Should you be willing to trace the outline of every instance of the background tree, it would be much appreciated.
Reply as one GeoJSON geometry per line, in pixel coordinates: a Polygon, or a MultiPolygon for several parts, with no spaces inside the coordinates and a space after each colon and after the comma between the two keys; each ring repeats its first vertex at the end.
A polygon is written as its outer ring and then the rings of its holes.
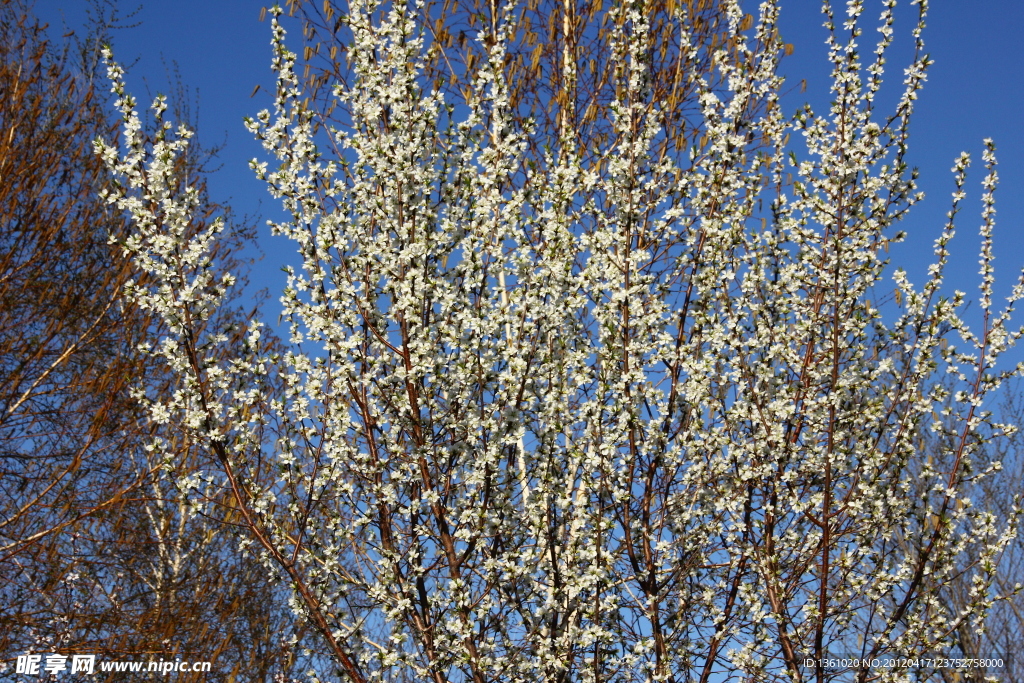
{"type": "MultiPolygon", "coordinates": [[[[112,6],[97,5],[101,22],[81,43],[54,44],[22,1],[0,4],[0,258],[0,575],[0,653],[7,664],[24,652],[94,653],[105,659],[168,657],[213,660],[221,675],[193,680],[268,680],[301,664],[289,637],[304,638],[287,617],[283,596],[254,561],[237,551],[231,512],[222,495],[180,504],[179,482],[208,455],[193,443],[168,434],[171,461],[145,447],[167,430],[146,423],[133,390],[144,385],[152,397],[176,390],[176,382],[140,344],[156,345],[166,333],[162,322],[123,297],[124,286],[139,276],[119,244],[128,236],[124,218],[96,196],[108,180],[92,146],[94,138],[114,133],[105,99],[95,90],[99,43],[116,19],[112,6]]],[[[220,208],[205,196],[202,153],[199,149],[175,162],[173,183],[197,185],[201,206],[188,230],[199,231],[220,208]]],[[[242,268],[237,252],[247,230],[237,225],[235,234],[212,253],[218,268],[242,268]]],[[[219,329],[240,325],[249,313],[232,304],[216,319],[219,329]]]]}
{"type": "Polygon", "coordinates": [[[961,318],[964,294],[940,295],[970,158],[956,160],[954,208],[935,245],[936,263],[921,289],[895,271],[896,301],[884,300],[885,248],[919,195],[906,159],[910,117],[929,62],[921,40],[927,2],[917,2],[913,55],[893,111],[877,111],[896,3],[883,2],[875,51],[860,53],[862,2],[851,0],[840,24],[827,1],[834,102],[825,115],[804,107],[792,120],[780,111],[778,3],[765,1],[749,19],[738,2],[559,4],[376,3],[306,9],[304,74],[273,8],[275,104],[248,123],[274,159],[251,164],[291,217],[273,227],[296,241],[304,268],[290,272],[283,300],[293,348],[280,356],[262,351],[258,327],[230,362],[222,360],[227,339],[207,324],[232,282],[208,263],[220,226],[188,235],[194,194],[167,192],[173,159],[188,149],[189,131],[163,123],[164,102],[153,104],[161,136],[146,138],[118,66],[108,67],[125,124],[122,144],[98,147],[121,184],[109,199],[131,214],[136,230],[125,244],[155,283],[133,289],[136,302],[163,318],[177,341],[160,349],[183,390],[151,406],[152,419],[181,426],[216,455],[216,465],[197,474],[205,483],[222,479],[261,559],[283,579],[345,680],[518,681],[904,680],[945,675],[927,667],[912,672],[873,664],[877,659],[944,653],[965,629],[980,629],[991,606],[999,561],[1019,525],[1019,497],[1003,511],[968,504],[967,493],[997,471],[984,448],[1014,430],[985,411],[985,398],[1018,370],[998,371],[999,358],[1023,333],[1009,328],[1009,310],[1024,293],[1022,280],[1004,310],[992,306],[995,148],[986,141],[978,327],[961,318]],[[265,401],[254,388],[275,367],[286,387],[280,401],[265,401]],[[273,419],[282,425],[271,459],[256,427],[273,419]],[[831,653],[868,662],[840,671],[820,663],[831,653]],[[933,451],[920,448],[923,429],[935,435],[933,451]]]}

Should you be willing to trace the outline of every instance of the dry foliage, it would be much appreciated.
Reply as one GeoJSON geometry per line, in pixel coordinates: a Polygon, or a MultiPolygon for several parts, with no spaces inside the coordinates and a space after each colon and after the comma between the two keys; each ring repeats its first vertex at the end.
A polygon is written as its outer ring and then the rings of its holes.
{"type": "MultiPolygon", "coordinates": [[[[296,665],[295,649],[285,641],[295,630],[263,568],[236,551],[230,508],[219,498],[197,501],[203,515],[196,518],[180,500],[177,480],[210,456],[192,443],[176,441],[174,462],[162,462],[145,448],[161,431],[147,424],[132,390],[145,385],[151,396],[175,390],[174,380],[138,345],[157,342],[165,332],[151,316],[122,297],[126,283],[138,276],[122,249],[127,223],[118,211],[96,196],[107,180],[92,145],[96,137],[114,135],[102,81],[95,87],[89,52],[100,36],[90,35],[79,51],[53,43],[23,2],[4,2],[0,12],[0,506],[0,659],[12,667],[15,656],[26,653],[96,654],[101,659],[181,658],[212,661],[219,678],[181,676],[179,680],[265,680],[296,665]]],[[[200,154],[178,160],[180,183],[203,183],[200,154]]],[[[238,268],[242,231],[220,247],[216,259],[222,267],[238,268]]],[[[206,199],[194,227],[198,231],[221,208],[206,199]]],[[[225,310],[218,325],[242,324],[242,310],[225,310]]]]}

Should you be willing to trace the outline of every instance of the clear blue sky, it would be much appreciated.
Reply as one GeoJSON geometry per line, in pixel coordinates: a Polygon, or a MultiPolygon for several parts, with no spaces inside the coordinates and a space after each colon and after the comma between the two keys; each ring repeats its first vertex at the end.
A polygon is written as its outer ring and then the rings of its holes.
{"type": "MultiPolygon", "coordinates": [[[[903,226],[911,236],[906,244],[892,250],[893,260],[907,268],[915,285],[920,285],[931,256],[931,244],[943,224],[952,188],[951,165],[959,151],[970,151],[976,160],[969,181],[969,200],[961,217],[951,283],[976,298],[977,268],[977,235],[983,137],[994,137],[998,147],[1001,183],[998,193],[997,286],[1003,295],[1010,289],[1024,260],[1024,71],[1019,46],[1024,28],[1024,3],[1017,0],[933,0],[925,36],[926,45],[935,62],[919,101],[912,129],[910,161],[921,169],[921,187],[928,195],[903,226]]],[[[198,93],[200,137],[208,144],[227,143],[221,155],[222,168],[210,177],[213,198],[230,201],[238,214],[272,216],[278,207],[247,168],[247,160],[263,153],[242,126],[242,119],[271,103],[265,91],[249,98],[256,84],[271,85],[269,23],[258,22],[262,0],[149,0],[134,17],[139,26],[115,33],[115,54],[120,62],[131,65],[128,84],[144,104],[150,93],[167,92],[167,66],[177,63],[183,82],[198,93]]],[[[795,44],[795,53],[783,65],[792,89],[784,102],[791,111],[806,101],[824,112],[829,98],[825,38],[819,0],[783,0],[782,32],[786,41],[795,44]],[[799,93],[800,79],[808,79],[807,92],[799,93]]],[[[890,94],[895,93],[902,78],[914,15],[907,0],[901,0],[895,28],[897,41],[886,67],[890,94]]],[[[267,256],[253,277],[276,297],[285,279],[279,268],[292,246],[282,238],[271,238],[265,233],[260,245],[267,256]]],[[[36,12],[60,30],[62,13],[71,28],[81,25],[85,0],[37,0],[36,12]]],[[[878,0],[866,0],[864,46],[876,40],[871,22],[880,10],[878,0]]],[[[127,10],[137,5],[129,0],[122,6],[127,10]]]]}

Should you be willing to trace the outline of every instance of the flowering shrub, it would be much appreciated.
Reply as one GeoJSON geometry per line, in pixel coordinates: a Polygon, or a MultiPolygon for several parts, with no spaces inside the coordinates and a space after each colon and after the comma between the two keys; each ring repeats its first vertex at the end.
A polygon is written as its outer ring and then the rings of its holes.
{"type": "Polygon", "coordinates": [[[215,362],[224,334],[195,335],[230,285],[201,274],[218,228],[184,239],[195,196],[175,192],[167,174],[190,134],[162,121],[162,100],[152,108],[164,134],[147,140],[116,64],[108,67],[125,123],[123,151],[99,141],[98,150],[122,184],[108,199],[132,215],[137,231],[124,245],[157,284],[130,290],[137,302],[162,316],[174,333],[158,350],[184,381],[174,399],[151,406],[154,421],[176,423],[215,452],[221,470],[193,472],[184,488],[228,486],[257,553],[293,590],[295,609],[315,624],[342,676],[351,681],[518,681],[909,680],[907,670],[858,664],[843,672],[804,661],[842,653],[864,658],[916,656],[945,648],[962,625],[982,629],[999,554],[1013,536],[1020,505],[1006,518],[972,505],[965,488],[1000,467],[979,457],[985,443],[1013,431],[984,409],[985,397],[1020,369],[997,371],[998,359],[1023,333],[1009,326],[1009,311],[1024,292],[1021,280],[1004,309],[992,307],[995,148],[986,142],[979,330],[961,320],[964,293],[945,299],[940,292],[970,159],[956,160],[953,205],[925,285],[917,288],[897,269],[895,303],[878,301],[895,224],[920,197],[905,161],[909,119],[928,64],[921,37],[927,2],[919,0],[914,52],[895,111],[876,112],[896,2],[884,0],[876,49],[866,60],[858,50],[863,2],[850,0],[841,26],[826,0],[834,103],[825,115],[805,107],[792,120],[780,110],[778,3],[768,0],[750,18],[736,0],[717,2],[714,41],[696,39],[705,3],[613,3],[607,8],[493,2],[472,18],[476,43],[432,86],[459,12],[425,5],[352,0],[343,15],[324,5],[342,47],[328,97],[314,97],[286,43],[280,8],[272,9],[276,103],[246,123],[273,158],[251,164],[292,218],[272,228],[295,241],[303,266],[290,272],[282,299],[292,350],[277,357],[261,350],[259,324],[251,325],[246,356],[215,362]],[[525,79],[531,11],[547,17],[548,43],[563,50],[547,81],[525,79]],[[538,101],[559,113],[540,122],[517,86],[549,87],[538,101]],[[670,61],[687,102],[656,97],[670,61]],[[948,585],[968,575],[972,589],[958,610],[942,598],[948,585]],[[267,402],[261,389],[272,375],[285,383],[284,400],[267,402]],[[601,46],[601,63],[579,58],[583,38],[601,46]],[[688,132],[675,114],[692,104],[699,122],[688,132]],[[280,427],[273,444],[257,437],[270,422],[280,427]],[[580,91],[591,81],[596,93],[582,112],[580,91]]]}

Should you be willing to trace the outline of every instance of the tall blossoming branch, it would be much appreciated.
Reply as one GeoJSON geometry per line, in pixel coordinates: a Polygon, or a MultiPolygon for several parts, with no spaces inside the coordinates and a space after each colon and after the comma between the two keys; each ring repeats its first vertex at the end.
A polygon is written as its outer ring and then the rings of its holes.
{"type": "Polygon", "coordinates": [[[1022,332],[1007,327],[1021,284],[1001,311],[992,303],[993,150],[987,147],[982,242],[982,328],[973,331],[959,316],[964,297],[939,295],[969,158],[957,161],[953,213],[936,243],[936,263],[920,290],[897,270],[898,315],[888,323],[873,295],[882,285],[893,228],[919,198],[906,158],[908,122],[928,65],[921,40],[927,3],[917,1],[916,50],[894,112],[880,115],[876,103],[893,34],[895,1],[882,2],[878,43],[865,63],[859,55],[863,2],[847,2],[843,26],[825,2],[835,102],[825,116],[805,108],[791,120],[780,110],[778,3],[765,1],[751,17],[736,0],[713,3],[720,38],[705,41],[704,4],[615,3],[599,11],[565,0],[536,7],[493,1],[471,16],[430,4],[357,1],[311,9],[345,35],[330,93],[298,76],[299,57],[287,47],[281,8],[272,9],[275,105],[246,122],[273,159],[251,164],[291,217],[272,229],[296,242],[303,266],[290,271],[282,302],[293,348],[278,358],[261,351],[255,326],[245,356],[229,364],[210,363],[190,329],[217,306],[224,285],[188,270],[202,264],[217,229],[184,240],[191,195],[170,192],[163,170],[187,144],[187,130],[145,141],[116,65],[110,71],[126,124],[126,151],[98,145],[123,188],[110,199],[131,213],[139,231],[125,244],[157,284],[131,294],[167,319],[177,335],[160,349],[186,387],[173,401],[153,406],[154,420],[176,420],[215,451],[261,558],[293,587],[296,611],[316,625],[341,676],[353,681],[710,681],[736,675],[762,680],[905,680],[906,671],[863,668],[840,673],[802,663],[834,652],[912,656],[946,646],[964,623],[982,627],[997,561],[1017,522],[963,503],[964,486],[996,471],[972,466],[983,443],[1013,431],[982,410],[985,399],[1008,375],[995,365],[1022,332]],[[537,39],[524,15],[537,11],[560,50],[547,71],[535,66],[524,77],[521,45],[537,39]],[[523,83],[550,86],[558,116],[537,119],[524,112],[523,83]],[[607,77],[608,107],[576,109],[588,76],[607,77]],[[461,60],[448,59],[446,37],[464,20],[477,28],[461,60]],[[283,426],[276,444],[261,444],[246,420],[271,417],[283,426]],[[284,398],[267,407],[258,386],[272,367],[286,385],[284,398]],[[958,612],[942,596],[966,572],[972,591],[958,612]],[[278,479],[261,487],[249,463],[273,457],[278,479]],[[680,133],[675,108],[688,103],[700,114],[693,132],[680,133]],[[665,63],[676,64],[676,85],[693,99],[684,102],[666,94],[665,63]],[[611,67],[587,66],[578,55],[588,38],[611,67]],[[575,120],[605,131],[582,150],[575,120]],[[934,454],[921,451],[921,429],[940,433],[934,454]],[[787,159],[791,132],[805,144],[787,159]],[[946,343],[957,332],[968,351],[946,343]]]}
{"type": "MultiPolygon", "coordinates": [[[[95,142],[96,150],[114,174],[114,191],[105,191],[107,200],[130,215],[137,230],[122,245],[152,282],[150,286],[129,283],[126,294],[161,318],[172,334],[155,350],[181,378],[181,387],[171,397],[151,400],[141,388],[137,398],[149,404],[151,419],[158,424],[178,423],[188,437],[207,444],[222,466],[224,484],[231,490],[245,523],[259,544],[263,561],[289,580],[315,625],[331,645],[339,662],[348,664],[353,675],[359,673],[332,638],[332,632],[319,612],[317,599],[287,557],[288,531],[266,520],[274,502],[274,492],[259,485],[263,479],[248,460],[258,458],[268,395],[260,391],[268,371],[265,357],[260,354],[260,324],[252,324],[244,347],[248,353],[225,364],[217,362],[218,346],[226,344],[234,330],[216,330],[201,337],[197,332],[218,308],[234,281],[229,273],[216,280],[211,276],[214,241],[224,229],[224,221],[216,220],[200,231],[189,230],[200,198],[194,187],[180,188],[174,164],[177,157],[185,153],[192,132],[162,119],[167,106],[164,97],[157,97],[152,106],[156,135],[146,136],[132,97],[126,93],[122,70],[113,60],[108,47],[102,51],[118,110],[122,113],[124,154],[101,139],[95,142]]],[[[184,475],[177,484],[185,493],[207,491],[216,484],[209,473],[197,471],[184,475]]],[[[149,449],[173,458],[173,446],[158,439],[149,449]]]]}

